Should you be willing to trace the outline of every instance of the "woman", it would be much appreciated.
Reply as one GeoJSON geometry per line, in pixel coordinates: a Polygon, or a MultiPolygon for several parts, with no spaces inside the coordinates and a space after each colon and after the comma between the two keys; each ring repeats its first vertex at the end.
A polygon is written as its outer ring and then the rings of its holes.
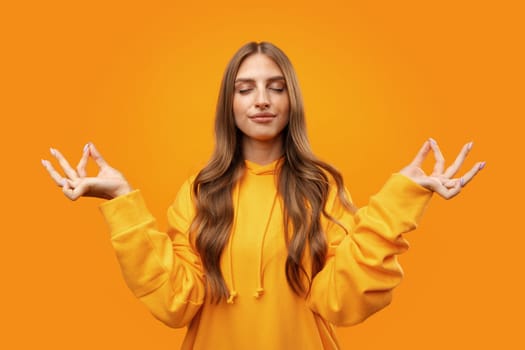
{"type": "Polygon", "coordinates": [[[400,282],[403,273],[395,257],[408,248],[402,234],[414,229],[433,192],[449,200],[484,167],[484,162],[478,163],[462,177],[454,178],[473,144],[465,145],[452,165],[445,170],[443,157],[434,139],[426,141],[411,164],[391,176],[381,191],[371,197],[369,205],[356,211],[352,205],[339,172],[313,155],[306,136],[302,99],[294,70],[286,55],[272,44],[263,42],[246,44],[232,57],[222,81],[215,120],[216,143],[214,152],[207,166],[183,184],[172,206],[168,209],[169,231],[165,233],[157,231],[154,219],[147,210],[139,190],[133,190],[121,173],[108,165],[92,143],[87,145],[75,171],[57,150],[50,150],[66,174],[63,178],[47,160],[43,164],[68,198],[74,200],[84,195],[111,199],[100,206],[111,230],[113,243],[126,281],[130,288],[158,319],[172,327],[189,327],[182,349],[339,349],[333,326],[356,324],[390,303],[393,288],[400,282]],[[427,154],[432,151],[436,159],[432,175],[425,174],[420,167],[427,154]],[[91,156],[101,169],[97,177],[88,177],[84,167],[91,156]]]}

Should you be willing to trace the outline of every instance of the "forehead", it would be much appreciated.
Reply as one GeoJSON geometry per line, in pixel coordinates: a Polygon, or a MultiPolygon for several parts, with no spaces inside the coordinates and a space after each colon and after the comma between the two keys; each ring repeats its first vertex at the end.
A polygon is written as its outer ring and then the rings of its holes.
{"type": "Polygon", "coordinates": [[[269,57],[261,53],[257,53],[249,56],[245,58],[241,64],[237,73],[236,79],[251,79],[255,80],[260,79],[268,79],[269,77],[282,76],[283,74],[281,70],[277,64],[269,57]]]}

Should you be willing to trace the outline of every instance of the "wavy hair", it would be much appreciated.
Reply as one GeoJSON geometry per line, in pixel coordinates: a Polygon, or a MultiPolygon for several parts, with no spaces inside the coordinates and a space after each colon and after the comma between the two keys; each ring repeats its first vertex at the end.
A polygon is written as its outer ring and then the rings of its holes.
{"type": "Polygon", "coordinates": [[[232,192],[243,173],[245,166],[241,147],[243,134],[235,125],[233,110],[234,84],[240,65],[248,56],[258,53],[268,56],[279,66],[284,76],[290,103],[289,122],[282,132],[284,160],[278,173],[277,190],[284,203],[283,222],[288,253],[285,269],[288,284],[295,294],[302,296],[307,295],[310,289],[312,279],[323,267],[326,261],[327,244],[321,224],[321,214],[337,223],[325,210],[325,206],[330,188],[330,175],[337,185],[337,195],[343,206],[350,210],[355,210],[345,194],[342,176],[335,168],[316,158],[311,149],[307,136],[303,102],[295,70],[287,56],[273,44],[266,42],[250,42],[239,49],[227,65],[221,84],[216,110],[215,123],[215,149],[207,165],[198,173],[193,185],[193,192],[195,200],[196,214],[191,226],[192,240],[203,264],[212,301],[217,303],[230,296],[220,268],[220,257],[230,237],[234,215],[232,192]],[[303,257],[308,249],[311,261],[311,271],[306,271],[302,263],[303,257]]]}

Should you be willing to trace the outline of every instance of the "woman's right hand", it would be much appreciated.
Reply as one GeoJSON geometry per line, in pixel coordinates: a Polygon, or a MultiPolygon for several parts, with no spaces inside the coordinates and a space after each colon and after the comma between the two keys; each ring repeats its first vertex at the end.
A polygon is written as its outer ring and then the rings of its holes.
{"type": "Polygon", "coordinates": [[[96,197],[106,199],[112,199],[116,197],[130,192],[132,189],[122,174],[117,170],[109,166],[92,143],[85,144],[82,156],[77,166],[76,170],[71,167],[69,163],[58,150],[51,148],[50,152],[56,159],[64,172],[65,177],[55,170],[51,163],[47,160],[42,160],[42,164],[49,173],[51,177],[58,186],[62,188],[63,193],[71,200],[75,200],[82,196],[87,197],[96,197]],[[95,161],[99,168],[99,171],[96,177],[88,177],[86,173],[86,166],[90,157],[95,161]]]}

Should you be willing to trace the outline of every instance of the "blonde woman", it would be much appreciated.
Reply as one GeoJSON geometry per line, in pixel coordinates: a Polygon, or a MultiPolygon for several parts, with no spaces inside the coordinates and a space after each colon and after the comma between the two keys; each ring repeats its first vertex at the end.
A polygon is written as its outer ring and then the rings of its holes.
{"type": "Polygon", "coordinates": [[[58,150],[51,150],[64,172],[64,176],[58,173],[48,160],[42,164],[71,201],[85,195],[109,199],[100,206],[111,230],[112,241],[128,286],[159,320],[172,327],[189,327],[181,349],[339,349],[333,326],[348,326],[362,321],[391,302],[392,289],[400,283],[402,271],[395,257],[409,247],[402,235],[414,229],[433,193],[448,199],[454,197],[484,166],[484,162],[478,163],[461,177],[455,177],[471,148],[471,142],[465,145],[451,166],[445,169],[445,161],[436,142],[432,139],[425,141],[412,163],[390,177],[382,189],[371,198],[368,205],[357,210],[352,204],[339,172],[313,155],[307,138],[302,99],[295,72],[287,56],[273,44],[263,42],[246,44],[231,58],[222,80],[215,118],[216,148],[208,164],[196,175],[185,181],[168,212],[169,232],[158,232],[154,219],[147,209],[140,191],[132,188],[123,175],[105,161],[92,143],[86,145],[77,169],[73,169],[58,150]],[[429,152],[433,152],[436,160],[432,174],[425,174],[420,167],[429,152]],[[97,163],[100,171],[96,177],[87,176],[85,168],[90,157],[97,163]]]}

